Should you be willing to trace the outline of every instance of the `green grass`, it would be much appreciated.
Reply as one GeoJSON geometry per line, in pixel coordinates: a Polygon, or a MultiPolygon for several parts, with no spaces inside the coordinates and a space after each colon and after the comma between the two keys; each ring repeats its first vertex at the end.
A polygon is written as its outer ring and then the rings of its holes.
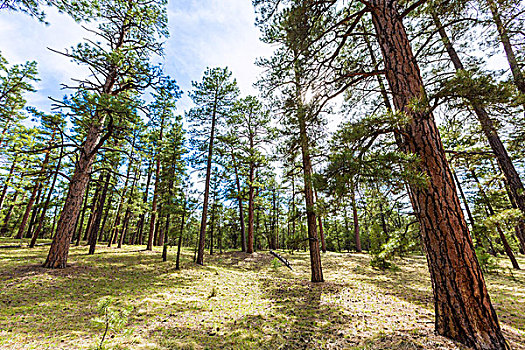
{"type": "MultiPolygon", "coordinates": [[[[87,256],[87,247],[72,247],[67,268],[60,271],[40,268],[49,247],[41,246],[33,249],[23,248],[0,249],[0,349],[94,349],[103,332],[91,321],[96,315],[97,302],[107,295],[116,299],[116,307],[133,306],[125,330],[109,332],[105,347],[112,349],[463,349],[457,344],[433,333],[432,294],[424,257],[410,257],[396,261],[397,271],[380,271],[370,268],[368,255],[328,253],[322,255],[325,284],[309,283],[309,258],[307,253],[284,254],[290,261],[295,271],[272,265],[273,256],[263,251],[250,256],[236,251],[205,257],[205,268],[191,263],[192,251],[184,251],[181,271],[175,270],[174,251],[170,251],[168,263],[161,262],[160,248],[153,252],[145,252],[141,246],[126,246],[122,249],[99,247],[95,256],[87,256]]],[[[506,336],[514,349],[525,349],[525,274],[521,271],[511,271],[507,262],[502,259],[499,273],[486,276],[487,283],[506,336]]],[[[0,245],[15,244],[13,240],[1,239],[0,245]]],[[[525,268],[525,259],[518,260],[525,268]]]]}

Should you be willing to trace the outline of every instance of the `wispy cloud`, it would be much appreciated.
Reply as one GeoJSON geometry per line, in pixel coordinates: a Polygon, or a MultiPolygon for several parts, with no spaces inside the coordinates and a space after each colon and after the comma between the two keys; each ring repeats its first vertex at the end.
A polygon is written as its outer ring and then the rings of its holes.
{"type": "MultiPolygon", "coordinates": [[[[251,2],[246,0],[184,0],[169,2],[169,17],[170,37],[166,42],[164,63],[167,74],[175,78],[186,92],[191,90],[191,81],[200,81],[205,67],[228,66],[237,79],[243,94],[257,94],[252,86],[261,70],[253,64],[256,58],[270,53],[270,48],[258,41],[259,31],[254,25],[255,18],[251,2]]],[[[67,92],[60,89],[60,83],[69,83],[71,78],[85,78],[88,74],[86,69],[77,65],[66,58],[47,49],[49,47],[60,51],[81,43],[88,33],[66,15],[60,14],[53,9],[46,9],[49,25],[47,26],[21,13],[0,12],[0,50],[10,63],[22,63],[28,60],[38,60],[40,81],[38,85],[39,92],[29,97],[29,103],[48,112],[51,104],[47,96],[59,98],[67,92]]],[[[190,108],[191,104],[186,95],[181,104],[180,109],[190,108]]]]}

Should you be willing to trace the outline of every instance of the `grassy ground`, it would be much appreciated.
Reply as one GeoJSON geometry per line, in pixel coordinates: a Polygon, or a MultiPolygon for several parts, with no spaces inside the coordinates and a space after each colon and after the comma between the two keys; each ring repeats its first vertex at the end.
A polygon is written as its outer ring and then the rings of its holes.
{"type": "MultiPolygon", "coordinates": [[[[272,264],[273,257],[263,251],[250,256],[237,252],[231,252],[205,257],[206,267],[198,267],[191,263],[192,252],[185,250],[182,271],[175,270],[173,250],[167,263],[160,262],[160,251],[146,252],[136,246],[127,246],[122,249],[100,247],[94,256],[87,256],[85,247],[72,248],[69,259],[70,267],[62,270],[48,270],[40,267],[49,247],[43,246],[32,249],[24,248],[0,249],[0,349],[94,349],[103,332],[91,321],[96,315],[96,303],[105,296],[114,296],[117,308],[129,306],[134,307],[123,330],[109,332],[105,346],[111,349],[463,349],[463,347],[433,333],[432,297],[425,259],[421,256],[397,260],[398,271],[380,271],[370,268],[367,254],[323,254],[323,265],[326,284],[309,284],[309,259],[306,253],[284,254],[291,261],[294,271],[272,264]]],[[[525,272],[509,270],[506,261],[500,260],[500,272],[486,277],[492,299],[507,337],[514,349],[525,349],[525,272]]],[[[7,240],[0,240],[0,246],[14,242],[7,240]]],[[[525,258],[519,261],[525,268],[525,258]]]]}

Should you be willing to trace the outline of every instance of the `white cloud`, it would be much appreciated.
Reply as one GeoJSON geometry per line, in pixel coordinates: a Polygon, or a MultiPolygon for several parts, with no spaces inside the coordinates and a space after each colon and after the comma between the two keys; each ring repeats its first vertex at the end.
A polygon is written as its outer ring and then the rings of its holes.
{"type": "MultiPolygon", "coordinates": [[[[200,81],[205,67],[228,66],[237,80],[243,95],[258,93],[252,86],[261,70],[253,64],[256,58],[270,53],[271,49],[258,40],[259,32],[254,25],[255,15],[250,1],[242,0],[180,0],[171,2],[168,6],[169,14],[170,37],[166,43],[164,63],[168,74],[177,80],[186,93],[179,110],[190,108],[191,102],[186,94],[191,88],[191,80],[200,81]]],[[[88,74],[87,70],[71,62],[66,58],[47,49],[63,50],[82,42],[88,33],[66,15],[60,14],[55,10],[48,8],[46,12],[49,25],[47,26],[24,14],[0,11],[0,50],[10,63],[22,63],[28,60],[37,60],[41,80],[38,84],[39,92],[28,97],[31,104],[41,109],[49,111],[51,103],[46,96],[59,98],[68,92],[60,90],[60,83],[69,83],[71,78],[85,78],[88,74]]]]}

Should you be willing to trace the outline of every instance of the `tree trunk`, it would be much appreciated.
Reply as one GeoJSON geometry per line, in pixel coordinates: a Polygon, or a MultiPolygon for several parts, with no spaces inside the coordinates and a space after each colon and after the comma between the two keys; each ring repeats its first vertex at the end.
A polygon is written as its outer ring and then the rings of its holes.
{"type": "Polygon", "coordinates": [[[216,116],[215,103],[214,108],[212,115],[212,120],[210,136],[208,152],[206,173],[205,188],[204,196],[200,230],[196,263],[200,265],[204,265],[204,255],[206,232],[207,217],[209,196],[211,175],[212,167],[213,147],[214,141],[216,120],[216,116]]]}
{"type": "Polygon", "coordinates": [[[414,102],[424,100],[425,96],[423,82],[395,1],[373,0],[366,3],[370,8],[378,42],[383,54],[386,76],[391,89],[396,110],[406,113],[410,118],[408,125],[404,126],[402,139],[399,146],[404,151],[416,154],[421,159],[417,166],[428,178],[425,186],[412,186],[411,200],[418,215],[433,287],[435,303],[435,326],[438,333],[477,349],[510,349],[503,336],[480,269],[466,222],[463,215],[451,172],[447,162],[438,130],[431,112],[420,107],[413,108],[414,102]]]}
{"type": "Polygon", "coordinates": [[[110,181],[111,176],[109,172],[106,176],[106,180],[101,194],[98,198],[96,205],[96,209],[94,213],[94,220],[89,239],[89,250],[88,255],[92,255],[95,253],[96,245],[98,237],[98,233],[104,210],[108,188],[110,181]]]}
{"type": "Polygon", "coordinates": [[[47,268],[66,268],[71,238],[74,232],[75,224],[79,214],[79,210],[89,179],[89,175],[101,137],[104,121],[104,116],[94,123],[88,129],[85,143],[80,152],[70,184],[63,208],[58,221],[56,233],[46,260],[43,266],[47,268]]]}
{"type": "MultiPolygon", "coordinates": [[[[308,137],[306,123],[306,112],[302,102],[298,101],[297,110],[297,114],[299,122],[301,151],[302,151],[303,176],[304,182],[304,190],[307,219],[308,237],[310,254],[311,272],[311,282],[323,282],[324,280],[322,271],[319,241],[317,233],[315,207],[314,209],[315,202],[314,201],[312,181],[313,172],[311,162],[308,137]]],[[[301,94],[297,93],[296,98],[299,99],[301,94]]]]}
{"type": "Polygon", "coordinates": [[[177,249],[176,266],[176,270],[180,270],[180,259],[182,242],[183,232],[185,223],[186,205],[186,197],[184,200],[184,206],[182,212],[181,222],[179,234],[177,249]]]}
{"type": "Polygon", "coordinates": [[[352,184],[352,198],[351,196],[352,203],[353,223],[354,227],[354,231],[356,247],[356,251],[361,254],[362,250],[360,237],[359,224],[359,220],[358,216],[357,205],[355,195],[355,186],[356,185],[352,184]]]}
{"type": "MultiPolygon", "coordinates": [[[[124,215],[123,224],[122,228],[118,245],[118,248],[121,248],[127,231],[129,227],[129,222],[130,218],[132,201],[134,196],[135,188],[138,175],[138,168],[137,168],[134,175],[130,192],[130,195],[127,202],[125,214],[124,215]]],[[[129,166],[133,165],[132,164],[131,159],[130,162],[129,166]]]]}
{"type": "Polygon", "coordinates": [[[59,158],[56,167],[50,187],[49,191],[44,204],[40,218],[39,223],[34,233],[29,247],[32,248],[35,246],[38,237],[42,229],[45,219],[45,218],[53,192],[55,187],[63,156],[63,147],[61,147],[59,158]]]}
{"type": "Polygon", "coordinates": [[[100,229],[99,241],[102,241],[104,237],[105,238],[109,238],[104,235],[104,232],[108,216],[109,216],[109,212],[111,211],[111,207],[113,199],[113,193],[109,196],[108,204],[106,207],[105,213],[102,222],[100,229]]]}
{"type": "MultiPolygon", "coordinates": [[[[16,239],[20,239],[23,237],[23,233],[28,219],[34,204],[37,198],[37,194],[39,194],[42,189],[42,184],[40,180],[37,180],[38,184],[34,187],[32,192],[24,214],[19,229],[16,239]]],[[[45,155],[39,174],[42,177],[45,173],[46,167],[49,161],[50,157],[50,152],[48,151],[45,155]]]]}
{"type": "Polygon", "coordinates": [[[7,212],[4,218],[4,222],[2,228],[0,229],[0,233],[1,235],[5,235],[8,231],[8,225],[14,208],[16,203],[17,198],[19,194],[18,190],[13,194],[13,198],[11,199],[11,203],[7,212]]]}
{"type": "MultiPolygon", "coordinates": [[[[327,250],[326,247],[326,243],[324,233],[322,216],[319,214],[317,217],[318,220],[319,232],[320,237],[321,241],[321,249],[324,254],[327,250]]],[[[317,202],[318,197],[317,196],[317,192],[314,190],[315,201],[317,202]]]]}
{"type": "Polygon", "coordinates": [[[255,192],[254,183],[255,166],[252,161],[250,163],[248,185],[249,186],[248,203],[248,225],[247,244],[247,248],[246,252],[250,254],[254,253],[254,210],[255,212],[254,197],[255,192]]]}
{"type": "MultiPolygon", "coordinates": [[[[143,234],[143,230],[145,219],[145,213],[141,213],[137,227],[138,244],[141,245],[143,244],[143,240],[144,236],[143,234]]],[[[152,173],[152,164],[150,164],[147,169],[147,175],[146,190],[144,194],[143,201],[144,204],[146,204],[148,200],[149,189],[151,181],[152,173]]]]}
{"type": "Polygon", "coordinates": [[[17,162],[17,158],[16,157],[13,161],[8,174],[5,181],[3,188],[2,187],[2,192],[0,196],[0,210],[2,210],[5,199],[10,182],[15,170],[17,162]]]}
{"type": "Polygon", "coordinates": [[[87,203],[88,201],[90,186],[92,181],[90,180],[89,180],[87,185],[85,198],[84,199],[83,208],[81,214],[80,220],[80,224],[79,226],[78,217],[75,224],[75,230],[77,233],[77,237],[76,241],[75,246],[79,246],[82,234],[82,232],[85,216],[88,205],[87,203]]]}
{"type": "Polygon", "coordinates": [[[237,165],[234,154],[232,149],[231,155],[232,159],[232,164],[234,168],[236,183],[237,191],[237,195],[239,210],[239,214],[241,233],[241,240],[242,252],[246,252],[247,250],[246,234],[245,230],[244,213],[243,203],[241,194],[241,190],[240,181],[238,173],[237,165]]]}
{"type": "MultiPolygon", "coordinates": [[[[519,265],[506,238],[502,229],[499,223],[496,223],[496,229],[504,247],[505,252],[511,261],[514,269],[520,269],[519,265]]],[[[489,215],[494,217],[495,212],[485,191],[484,190],[482,185],[474,170],[471,167],[470,172],[477,185],[481,195],[484,200],[489,215]]]]}
{"type": "Polygon", "coordinates": [[[503,45],[504,49],[511,71],[515,84],[519,91],[523,94],[525,94],[525,79],[521,70],[513,48],[510,42],[507,29],[504,25],[498,10],[498,4],[493,0],[487,0],[490,9],[493,17],[494,22],[496,25],[500,40],[503,45]]]}
{"type": "MultiPolygon", "coordinates": [[[[154,233],[159,231],[156,228],[157,204],[159,192],[160,174],[160,166],[161,168],[160,159],[160,148],[156,153],[156,159],[155,178],[153,199],[150,220],[150,225],[149,229],[148,242],[146,250],[152,251],[153,247],[153,243],[157,244],[156,240],[154,240],[154,233]]],[[[161,143],[163,136],[164,118],[161,118],[160,134],[159,141],[161,143]]]]}
{"type": "MultiPolygon", "coordinates": [[[[511,199],[525,216],[525,188],[517,171],[495,127],[493,122],[485,108],[475,100],[469,100],[470,103],[481,125],[482,129],[497,160],[499,166],[503,174],[510,193],[511,199]]],[[[433,19],[452,62],[457,71],[464,70],[464,67],[458,55],[436,13],[432,13],[433,19]]],[[[516,66],[513,74],[516,82],[520,81],[524,83],[519,67],[516,66]]],[[[508,53],[505,45],[505,51],[515,58],[507,36],[507,42],[509,51],[508,53]]],[[[494,4],[492,0],[487,0],[491,5],[491,9],[494,4]]],[[[497,8],[494,8],[495,14],[495,19],[497,16],[497,8]]],[[[500,22],[496,22],[499,30],[500,22]]],[[[521,225],[524,225],[525,221],[521,220],[521,225]]],[[[506,34],[502,34],[502,39],[505,35],[506,34]]],[[[521,92],[525,93],[525,89],[521,92]]]]}

